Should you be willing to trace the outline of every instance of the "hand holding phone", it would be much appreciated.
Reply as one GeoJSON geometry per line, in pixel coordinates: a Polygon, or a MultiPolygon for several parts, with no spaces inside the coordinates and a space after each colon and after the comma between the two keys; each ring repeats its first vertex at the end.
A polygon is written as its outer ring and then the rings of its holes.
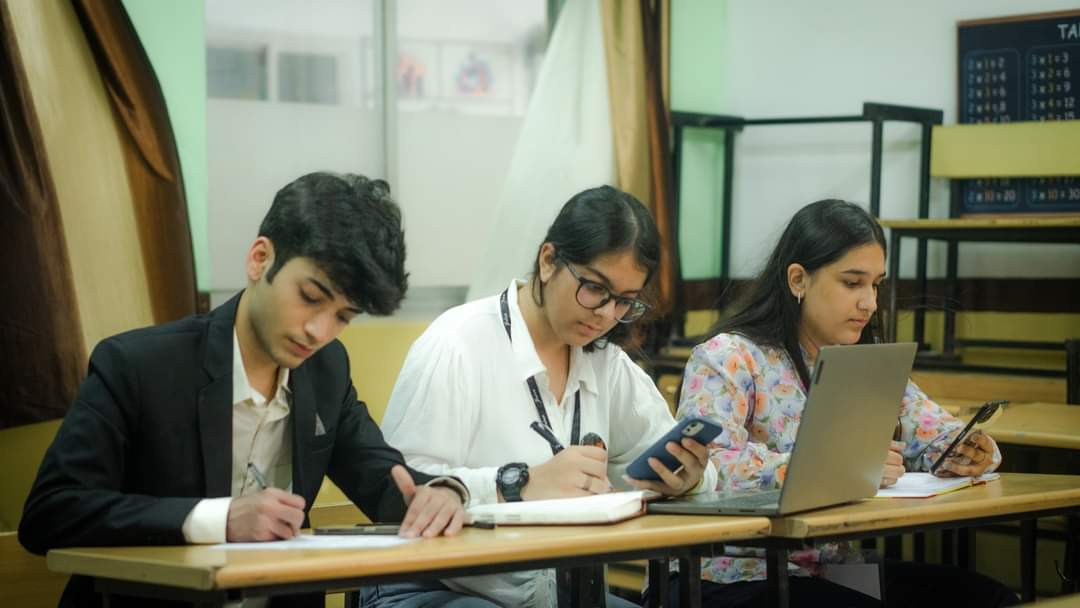
{"type": "Polygon", "coordinates": [[[969,433],[976,424],[980,424],[989,420],[997,410],[998,408],[1008,404],[1008,400],[996,400],[994,401],[989,401],[982,405],[957,436],[953,440],[948,447],[936,461],[931,465],[930,470],[931,474],[936,474],[943,463],[947,460],[956,456],[958,447],[965,438],[970,438],[969,433]]]}
{"type": "Polygon", "coordinates": [[[648,462],[650,458],[656,458],[667,468],[672,471],[679,469],[681,465],[677,458],[667,450],[667,444],[672,442],[681,445],[682,438],[688,438],[706,446],[722,433],[722,428],[714,423],[699,417],[692,417],[680,421],[666,434],[655,442],[629,465],[626,471],[627,475],[634,479],[654,481],[660,481],[660,477],[652,468],[648,462]]]}

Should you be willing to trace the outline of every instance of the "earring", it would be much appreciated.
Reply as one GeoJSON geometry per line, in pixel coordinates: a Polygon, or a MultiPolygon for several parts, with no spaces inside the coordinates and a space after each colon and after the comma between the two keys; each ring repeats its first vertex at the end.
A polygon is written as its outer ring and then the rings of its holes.
{"type": "Polygon", "coordinates": [[[802,293],[800,292],[801,293],[797,294],[797,301],[800,306],[801,306],[802,297],[803,297],[802,293]]]}

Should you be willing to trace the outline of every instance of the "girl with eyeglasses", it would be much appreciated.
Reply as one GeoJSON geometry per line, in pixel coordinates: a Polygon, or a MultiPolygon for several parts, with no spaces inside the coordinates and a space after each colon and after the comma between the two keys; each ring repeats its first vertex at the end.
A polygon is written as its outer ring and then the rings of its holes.
{"type": "MultiPolygon", "coordinates": [[[[607,186],[579,192],[564,205],[539,248],[528,280],[513,280],[501,294],[464,304],[441,315],[412,346],[393,391],[383,423],[388,442],[401,450],[410,466],[425,472],[457,476],[469,488],[470,506],[497,502],[583,496],[641,487],[673,496],[716,486],[716,471],[708,462],[706,447],[689,439],[666,445],[682,466],[673,472],[658,461],[651,463],[661,482],[623,478],[626,466],[675,424],[667,404],[650,378],[621,349],[630,337],[631,324],[648,313],[647,294],[658,267],[661,251],[658,231],[647,209],[631,195],[607,186]]],[[[557,598],[552,571],[533,571],[447,580],[434,584],[386,585],[364,591],[364,605],[379,608],[430,605],[467,606],[554,606],[557,598]]],[[[608,606],[629,606],[627,602],[609,595],[608,606]]]]}
{"type": "MultiPolygon", "coordinates": [[[[685,370],[677,417],[700,416],[711,419],[725,429],[709,450],[719,475],[718,492],[778,488],[783,484],[789,457],[794,446],[816,356],[823,346],[875,342],[878,287],[885,275],[886,243],[881,226],[860,206],[831,198],[807,205],[793,216],[761,271],[729,317],[721,321],[714,335],[694,349],[685,370]]],[[[1016,596],[1000,583],[972,572],[943,566],[887,561],[880,584],[887,606],[947,605],[1000,606],[1017,602],[1016,596]]],[[[964,426],[910,381],[898,408],[897,440],[881,454],[885,464],[881,487],[892,485],[907,470],[928,471],[964,426]]],[[[789,553],[791,606],[880,606],[879,600],[822,578],[826,564],[862,561],[863,555],[853,543],[825,543],[789,553]]],[[[723,555],[702,560],[704,606],[762,606],[766,597],[766,561],[762,550],[727,547],[723,555]]],[[[936,474],[972,476],[995,470],[1001,461],[1001,453],[990,436],[976,432],[936,474]]],[[[837,429],[838,433],[859,432],[855,429],[837,429]]]]}

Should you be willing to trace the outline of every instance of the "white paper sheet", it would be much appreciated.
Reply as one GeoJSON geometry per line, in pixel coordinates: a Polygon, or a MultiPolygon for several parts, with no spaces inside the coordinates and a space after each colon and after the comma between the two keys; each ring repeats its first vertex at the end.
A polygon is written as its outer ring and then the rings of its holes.
{"type": "Polygon", "coordinates": [[[288,540],[261,542],[229,543],[211,545],[212,549],[239,550],[282,550],[341,549],[373,549],[391,547],[416,541],[417,539],[407,539],[396,536],[370,535],[313,535],[303,534],[288,540]]]}
{"type": "Polygon", "coordinates": [[[957,489],[990,481],[998,478],[999,474],[991,473],[975,478],[968,477],[940,478],[926,472],[911,472],[903,474],[894,486],[887,488],[879,489],[875,498],[926,498],[953,491],[957,489]]]}

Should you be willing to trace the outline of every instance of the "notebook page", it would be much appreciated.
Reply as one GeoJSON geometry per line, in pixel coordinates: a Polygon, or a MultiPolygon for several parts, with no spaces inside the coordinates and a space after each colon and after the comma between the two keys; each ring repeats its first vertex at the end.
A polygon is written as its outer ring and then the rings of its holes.
{"type": "Polygon", "coordinates": [[[998,478],[998,474],[989,474],[976,478],[968,477],[940,478],[925,472],[909,472],[902,475],[894,486],[887,488],[880,489],[874,498],[927,498],[998,478]]]}

